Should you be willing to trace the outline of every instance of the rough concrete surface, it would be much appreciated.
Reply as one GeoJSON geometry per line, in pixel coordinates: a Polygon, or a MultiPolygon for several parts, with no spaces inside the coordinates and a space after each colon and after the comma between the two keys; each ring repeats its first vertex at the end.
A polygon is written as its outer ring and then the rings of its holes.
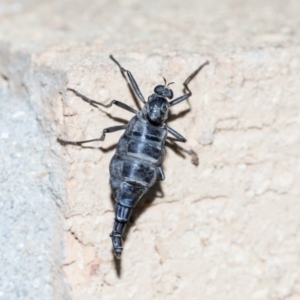
{"type": "Polygon", "coordinates": [[[13,99],[7,92],[6,86],[2,85],[0,99],[1,106],[0,111],[0,163],[1,167],[0,216],[1,231],[0,238],[0,261],[1,265],[0,272],[0,299],[8,300],[15,299],[58,299],[68,294],[63,284],[60,267],[57,263],[62,259],[61,234],[61,218],[59,218],[57,203],[52,200],[58,200],[55,194],[60,188],[61,183],[57,182],[57,176],[51,153],[51,145],[48,138],[41,133],[35,114],[26,99],[13,99]]]}
{"type": "Polygon", "coordinates": [[[206,299],[255,300],[275,299],[300,300],[300,200],[300,156],[300,111],[298,74],[300,70],[299,23],[300,5],[298,1],[183,1],[83,1],[59,1],[41,2],[34,0],[13,3],[1,0],[0,5],[0,72],[6,95],[1,102],[2,159],[6,176],[1,184],[1,244],[0,299],[206,299]],[[80,147],[62,147],[56,143],[56,136],[72,140],[79,140],[99,137],[103,128],[129,120],[133,115],[118,108],[96,109],[65,89],[73,88],[93,99],[107,103],[113,99],[121,100],[134,107],[138,106],[118,68],[108,57],[111,53],[128,69],[132,71],[145,96],[151,93],[155,85],[163,83],[162,76],[176,83],[172,87],[176,96],[182,94],[182,82],[200,64],[206,60],[211,61],[189,85],[194,94],[190,101],[174,107],[169,124],[187,138],[186,147],[195,151],[199,157],[199,167],[194,166],[188,157],[168,149],[164,164],[166,179],[150,191],[135,210],[126,236],[123,259],[118,263],[113,257],[109,235],[113,221],[113,201],[108,182],[108,166],[120,133],[109,134],[104,142],[80,147]],[[38,296],[33,286],[36,279],[43,294],[38,296]],[[35,146],[38,140],[31,135],[38,135],[43,144],[35,146]],[[23,252],[19,245],[35,250],[23,252]],[[37,195],[36,201],[30,197],[33,193],[37,195]],[[22,155],[8,155],[13,151],[22,155]],[[35,166],[30,155],[35,155],[35,166]],[[27,118],[18,115],[21,110],[27,118]],[[27,168],[29,173],[20,171],[27,168]]]}

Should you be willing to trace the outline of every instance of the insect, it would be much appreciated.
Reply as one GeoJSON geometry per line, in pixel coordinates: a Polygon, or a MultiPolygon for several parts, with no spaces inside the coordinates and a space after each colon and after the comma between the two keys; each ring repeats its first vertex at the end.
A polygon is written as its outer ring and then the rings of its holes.
{"type": "MultiPolygon", "coordinates": [[[[139,99],[145,106],[139,111],[117,100],[113,100],[108,104],[104,104],[90,99],[73,89],[68,88],[68,90],[74,93],[85,101],[94,106],[110,107],[115,105],[134,114],[134,116],[127,125],[115,126],[109,127],[104,129],[100,138],[75,142],[57,139],[63,145],[81,145],[85,143],[96,141],[103,141],[107,133],[115,132],[121,130],[125,130],[118,143],[116,151],[110,163],[110,183],[115,201],[115,219],[112,231],[110,235],[115,256],[120,260],[123,249],[123,243],[122,239],[126,225],[136,204],[155,182],[165,180],[164,170],[163,172],[162,164],[165,153],[165,146],[167,135],[172,135],[174,141],[182,142],[186,142],[185,137],[164,123],[167,119],[170,108],[189,98],[192,94],[188,86],[190,82],[208,62],[207,61],[196,69],[183,83],[184,88],[187,93],[173,100],[173,92],[169,87],[171,83],[168,84],[164,78],[164,85],[157,85],[154,89],[154,93],[148,97],[148,101],[146,101],[142,93],[131,72],[122,67],[120,63],[111,55],[110,57],[118,66],[123,74],[126,74],[129,80],[131,88],[139,99]]],[[[187,150],[184,151],[192,154],[187,150]]]]}

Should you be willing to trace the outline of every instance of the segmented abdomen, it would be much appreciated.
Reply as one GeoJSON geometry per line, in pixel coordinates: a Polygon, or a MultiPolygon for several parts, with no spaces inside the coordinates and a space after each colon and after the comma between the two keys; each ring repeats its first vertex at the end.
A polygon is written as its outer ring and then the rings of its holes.
{"type": "Polygon", "coordinates": [[[122,137],[120,138],[116,152],[111,161],[110,166],[110,173],[111,177],[110,182],[113,190],[114,196],[117,201],[122,201],[126,198],[137,197],[137,199],[130,199],[136,203],[141,197],[155,182],[157,178],[157,169],[161,164],[165,151],[164,146],[167,132],[164,126],[159,127],[153,126],[146,121],[141,115],[137,115],[129,122],[126,130],[122,137]],[[130,197],[125,196],[129,189],[135,190],[130,197]]]}

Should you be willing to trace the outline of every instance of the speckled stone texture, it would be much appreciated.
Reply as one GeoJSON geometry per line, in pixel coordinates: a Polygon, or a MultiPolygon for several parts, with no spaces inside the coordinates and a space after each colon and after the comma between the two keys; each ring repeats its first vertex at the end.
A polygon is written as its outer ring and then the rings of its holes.
{"type": "MultiPolygon", "coordinates": [[[[300,68],[299,25],[300,1],[176,1],[67,1],[40,2],[33,0],[13,4],[2,0],[0,7],[0,73],[8,85],[12,95],[25,95],[52,147],[51,154],[57,167],[52,175],[61,181],[66,189],[57,189],[52,201],[58,202],[56,227],[63,229],[63,233],[58,230],[56,238],[63,245],[64,261],[49,254],[48,259],[61,271],[50,284],[54,288],[58,281],[69,293],[52,295],[53,299],[93,300],[98,299],[159,299],[300,300],[300,198],[300,125],[299,76],[300,68]],[[121,132],[108,134],[104,142],[78,147],[62,147],[56,143],[56,137],[72,140],[80,140],[100,137],[103,128],[123,123],[133,115],[117,107],[96,109],[65,89],[73,88],[93,99],[106,103],[116,98],[136,108],[142,103],[135,101],[117,66],[107,57],[113,53],[124,67],[132,71],[145,97],[152,93],[154,86],[163,83],[162,77],[175,82],[172,88],[176,96],[182,94],[182,83],[191,72],[207,59],[211,63],[189,84],[194,96],[188,101],[173,108],[168,124],[187,138],[186,148],[195,150],[199,157],[199,167],[193,165],[189,157],[168,149],[164,164],[166,180],[154,187],[135,210],[127,232],[122,261],[116,261],[113,257],[109,235],[112,229],[114,204],[108,182],[109,175],[108,166],[121,132]]],[[[0,299],[40,299],[33,295],[27,298],[10,298],[11,292],[2,291],[0,299]]],[[[23,280],[14,284],[24,284],[32,278],[24,276],[23,280]]],[[[32,264],[32,271],[39,275],[38,265],[32,264]]],[[[18,264],[18,268],[28,268],[25,261],[18,264]]],[[[12,275],[18,270],[16,266],[9,271],[12,275]]]]}

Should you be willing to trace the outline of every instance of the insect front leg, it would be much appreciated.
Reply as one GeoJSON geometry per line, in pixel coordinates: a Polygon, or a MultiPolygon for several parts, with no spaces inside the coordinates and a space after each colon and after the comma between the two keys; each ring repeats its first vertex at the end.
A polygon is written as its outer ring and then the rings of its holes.
{"type": "Polygon", "coordinates": [[[176,105],[185,100],[189,98],[192,94],[192,93],[189,88],[188,85],[193,78],[200,72],[203,67],[209,64],[209,62],[207,61],[201,65],[187,78],[183,84],[184,88],[188,91],[188,93],[177,98],[173,100],[168,104],[171,106],[172,106],[176,105]]]}
{"type": "Polygon", "coordinates": [[[125,129],[127,128],[127,125],[122,125],[120,126],[114,126],[103,129],[102,134],[100,138],[88,140],[80,141],[69,141],[63,140],[59,138],[57,138],[57,140],[60,144],[64,146],[69,145],[76,145],[81,146],[82,144],[97,141],[104,141],[106,133],[109,133],[125,129]]]}
{"type": "Polygon", "coordinates": [[[110,54],[110,58],[118,65],[122,72],[126,73],[128,76],[131,86],[133,90],[140,100],[144,103],[146,103],[146,102],[143,95],[140,90],[138,85],[135,80],[132,74],[129,70],[127,70],[121,66],[119,62],[111,55],[110,54]]]}

